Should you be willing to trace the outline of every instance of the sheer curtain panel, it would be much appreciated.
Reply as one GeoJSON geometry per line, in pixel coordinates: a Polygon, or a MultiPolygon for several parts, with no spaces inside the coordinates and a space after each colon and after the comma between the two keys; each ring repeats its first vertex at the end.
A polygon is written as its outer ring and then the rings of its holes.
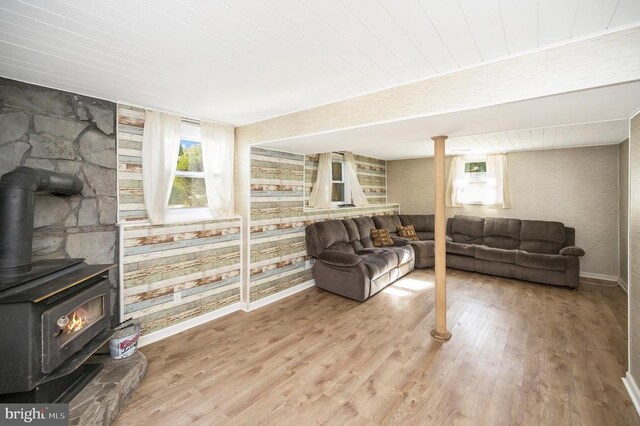
{"type": "Polygon", "coordinates": [[[205,183],[208,206],[213,216],[228,216],[234,214],[233,168],[234,160],[234,128],[230,126],[206,122],[201,122],[200,126],[205,183]]]}
{"type": "Polygon", "coordinates": [[[358,207],[362,206],[366,206],[368,203],[366,197],[358,180],[357,173],[357,167],[353,153],[349,152],[345,152],[344,155],[345,163],[346,167],[347,179],[351,194],[352,203],[358,207]]]}
{"type": "Polygon", "coordinates": [[[317,177],[309,198],[309,206],[313,208],[331,208],[332,176],[332,157],[331,153],[320,153],[319,157],[317,177]]]}
{"type": "Polygon", "coordinates": [[[510,192],[508,178],[508,166],[507,155],[503,154],[491,154],[487,156],[487,182],[488,186],[487,191],[487,199],[484,205],[489,208],[510,208],[510,192]]]}
{"type": "Polygon", "coordinates": [[[464,207],[464,189],[466,180],[465,177],[465,162],[463,157],[455,156],[451,159],[449,175],[447,180],[446,193],[446,206],[451,207],[464,207]]]}
{"type": "Polygon", "coordinates": [[[149,221],[153,224],[164,224],[166,211],[176,172],[181,136],[181,117],[153,111],[145,111],[145,120],[143,132],[142,160],[143,178],[143,189],[145,205],[149,221]]]}

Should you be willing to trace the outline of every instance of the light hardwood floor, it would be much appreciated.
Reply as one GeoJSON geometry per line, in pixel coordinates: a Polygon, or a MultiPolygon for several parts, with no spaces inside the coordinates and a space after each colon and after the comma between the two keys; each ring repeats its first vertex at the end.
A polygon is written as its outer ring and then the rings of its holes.
{"type": "Polygon", "coordinates": [[[250,313],[236,313],[141,349],[149,360],[149,374],[118,420],[116,425],[257,424],[446,424],[607,425],[640,424],[637,415],[621,381],[626,369],[627,347],[626,294],[618,287],[602,287],[582,283],[578,291],[450,270],[447,276],[449,329],[454,337],[447,343],[436,342],[429,334],[434,322],[434,270],[417,270],[362,304],[314,288],[250,313]]]}

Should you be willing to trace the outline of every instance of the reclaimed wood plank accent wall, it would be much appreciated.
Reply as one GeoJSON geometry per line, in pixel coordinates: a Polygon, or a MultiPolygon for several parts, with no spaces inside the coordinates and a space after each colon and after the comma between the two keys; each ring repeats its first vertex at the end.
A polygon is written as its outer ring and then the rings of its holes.
{"type": "MultiPolygon", "coordinates": [[[[386,161],[354,154],[356,161],[358,180],[367,198],[368,203],[373,204],[387,204],[386,161]]],[[[319,157],[318,154],[305,156],[305,175],[304,177],[305,203],[307,207],[310,194],[317,176],[318,161],[319,157]]],[[[344,156],[340,153],[332,153],[333,161],[344,161],[344,156]]]]}
{"type": "MultiPolygon", "coordinates": [[[[305,161],[311,169],[314,160],[312,156],[289,153],[252,147],[251,154],[250,251],[250,266],[249,277],[250,301],[253,302],[313,279],[311,268],[313,263],[306,253],[305,236],[304,227],[317,221],[329,219],[341,219],[362,216],[395,214],[399,213],[399,206],[383,204],[386,200],[386,166],[384,161],[365,157],[357,156],[359,178],[365,177],[369,191],[365,190],[372,205],[358,208],[323,210],[305,210],[305,204],[310,188],[305,187],[305,161]]],[[[309,171],[309,180],[313,172],[309,171]]]]}
{"type": "Polygon", "coordinates": [[[144,123],[144,109],[122,105],[118,105],[118,172],[119,194],[119,222],[122,228],[124,318],[134,318],[140,321],[144,335],[230,305],[240,302],[240,273],[241,221],[239,217],[197,222],[160,225],[150,225],[146,214],[142,189],[142,134],[144,123]]]}

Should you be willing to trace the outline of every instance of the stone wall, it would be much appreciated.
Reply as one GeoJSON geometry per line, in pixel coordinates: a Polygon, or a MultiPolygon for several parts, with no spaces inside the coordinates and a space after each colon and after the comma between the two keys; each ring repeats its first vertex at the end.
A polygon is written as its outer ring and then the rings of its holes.
{"type": "MultiPolygon", "coordinates": [[[[53,170],[79,176],[84,183],[83,194],[69,197],[64,197],[38,193],[35,206],[33,255],[34,260],[49,258],[85,258],[88,263],[117,263],[117,230],[116,226],[117,206],[115,112],[117,107],[114,103],[61,91],[0,78],[0,176],[20,165],[53,170]]],[[[117,271],[112,271],[112,305],[115,309],[117,301],[117,271]]]]}

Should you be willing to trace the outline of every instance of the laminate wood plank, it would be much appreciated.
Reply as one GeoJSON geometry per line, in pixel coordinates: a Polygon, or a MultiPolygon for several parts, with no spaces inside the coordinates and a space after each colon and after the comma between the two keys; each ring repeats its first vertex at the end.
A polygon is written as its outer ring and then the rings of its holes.
{"type": "Polygon", "coordinates": [[[640,421],[620,379],[626,371],[626,294],[619,288],[582,283],[578,291],[453,270],[447,270],[448,316],[452,338],[448,343],[437,342],[428,335],[434,324],[434,274],[432,269],[414,271],[363,304],[313,288],[252,312],[232,314],[140,349],[149,358],[149,374],[116,422],[118,426],[141,424],[175,425],[248,424],[470,424],[502,425],[521,424],[640,425],[640,421]]]}

